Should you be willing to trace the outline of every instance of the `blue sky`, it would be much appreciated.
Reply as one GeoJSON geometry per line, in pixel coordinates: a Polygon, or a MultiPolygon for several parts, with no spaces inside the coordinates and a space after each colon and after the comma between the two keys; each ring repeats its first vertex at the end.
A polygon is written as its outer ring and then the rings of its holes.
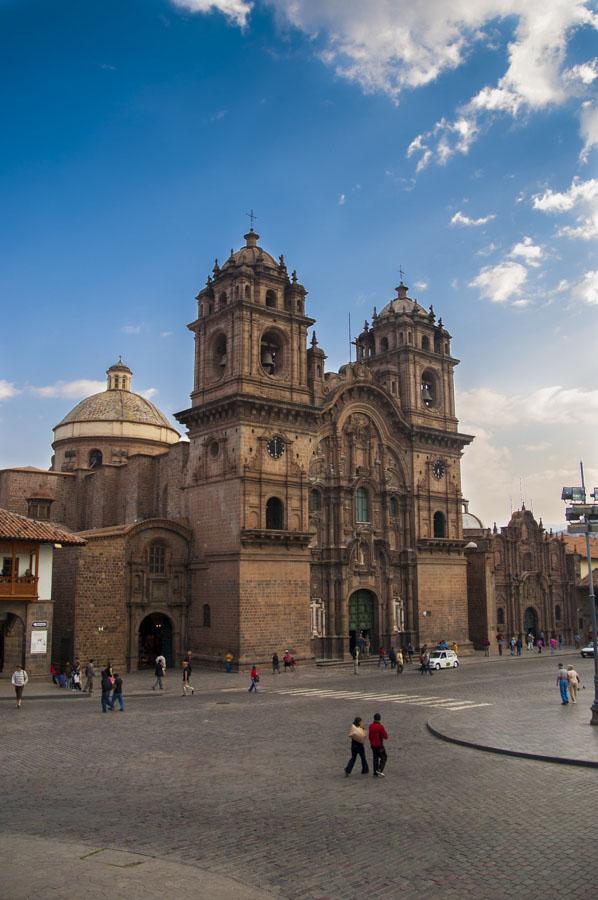
{"type": "Polygon", "coordinates": [[[255,208],[262,246],[285,257],[309,291],[308,304],[332,370],[348,359],[348,314],[355,330],[391,297],[402,265],[412,294],[443,316],[461,364],[457,370],[458,410],[463,429],[478,435],[463,461],[464,492],[486,523],[505,521],[522,496],[547,523],[561,520],[560,484],[576,481],[576,461],[583,456],[591,479],[598,483],[598,394],[593,334],[598,320],[598,275],[595,251],[598,228],[596,9],[590,1],[432,0],[423,3],[284,0],[0,0],[4,140],[0,146],[1,232],[0,296],[6,322],[0,345],[0,465],[49,465],[51,429],[80,397],[99,389],[107,367],[120,353],[135,372],[135,385],[169,414],[187,406],[192,374],[192,338],[185,326],[195,315],[195,298],[214,262],[242,243],[249,208],[255,208]]]}

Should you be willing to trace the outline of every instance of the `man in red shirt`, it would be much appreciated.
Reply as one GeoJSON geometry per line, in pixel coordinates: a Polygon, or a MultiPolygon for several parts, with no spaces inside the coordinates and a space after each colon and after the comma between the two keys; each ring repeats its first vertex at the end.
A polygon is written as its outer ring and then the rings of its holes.
{"type": "Polygon", "coordinates": [[[387,754],[384,745],[384,740],[388,740],[388,735],[384,727],[381,722],[381,715],[377,712],[374,716],[374,720],[369,726],[369,731],[368,736],[373,755],[373,777],[385,777],[383,772],[387,759],[387,754]]]}

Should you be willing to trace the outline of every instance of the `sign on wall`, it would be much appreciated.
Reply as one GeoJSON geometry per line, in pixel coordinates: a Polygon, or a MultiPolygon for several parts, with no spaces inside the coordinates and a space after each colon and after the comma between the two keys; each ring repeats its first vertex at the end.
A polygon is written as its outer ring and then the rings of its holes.
{"type": "Polygon", "coordinates": [[[47,629],[39,629],[32,631],[31,638],[31,654],[46,654],[47,650],[47,639],[48,633],[47,629]]]}

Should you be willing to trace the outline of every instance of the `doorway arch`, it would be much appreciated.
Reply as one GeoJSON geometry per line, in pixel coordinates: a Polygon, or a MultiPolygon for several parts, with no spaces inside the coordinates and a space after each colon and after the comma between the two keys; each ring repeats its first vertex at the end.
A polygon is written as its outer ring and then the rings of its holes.
{"type": "Polygon", "coordinates": [[[151,613],[142,620],[139,627],[138,642],[138,669],[154,667],[156,656],[161,655],[165,656],[167,668],[173,667],[173,631],[172,622],[169,617],[161,613],[151,613]]]}
{"type": "Polygon", "coordinates": [[[25,626],[23,620],[17,615],[9,612],[0,622],[0,671],[11,674],[17,665],[25,666],[25,626]]]}
{"type": "Polygon", "coordinates": [[[529,607],[525,610],[524,619],[524,631],[526,634],[531,632],[536,638],[538,635],[538,617],[534,607],[529,607]]]}
{"type": "Polygon", "coordinates": [[[378,647],[376,624],[376,595],[369,590],[361,589],[352,593],[349,599],[349,645],[351,653],[361,638],[365,641],[369,641],[370,651],[377,651],[378,647]]]}

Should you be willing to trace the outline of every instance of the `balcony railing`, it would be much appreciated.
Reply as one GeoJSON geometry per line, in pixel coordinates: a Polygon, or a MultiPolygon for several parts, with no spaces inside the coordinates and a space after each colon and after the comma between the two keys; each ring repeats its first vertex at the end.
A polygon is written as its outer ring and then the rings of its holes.
{"type": "Polygon", "coordinates": [[[0,598],[12,598],[37,599],[38,577],[30,575],[16,576],[17,577],[0,575],[0,598]]]}

